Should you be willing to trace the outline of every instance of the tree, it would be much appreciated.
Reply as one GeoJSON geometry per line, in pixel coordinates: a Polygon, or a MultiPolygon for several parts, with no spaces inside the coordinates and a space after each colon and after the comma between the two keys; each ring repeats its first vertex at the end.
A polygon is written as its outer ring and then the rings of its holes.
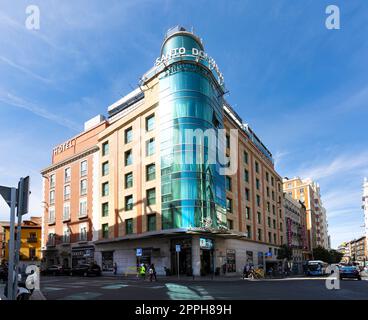
{"type": "Polygon", "coordinates": [[[292,248],[284,244],[285,245],[281,245],[279,251],[278,249],[278,254],[277,259],[283,260],[286,259],[288,261],[292,260],[292,248]]]}
{"type": "Polygon", "coordinates": [[[333,250],[333,249],[329,251],[330,255],[330,259],[329,263],[339,263],[341,260],[344,254],[336,250],[333,250]]]}
{"type": "Polygon", "coordinates": [[[313,254],[314,260],[320,260],[325,262],[329,262],[330,258],[330,254],[328,250],[320,246],[317,247],[313,249],[313,254]]]}
{"type": "Polygon", "coordinates": [[[320,246],[319,246],[313,249],[313,256],[315,260],[321,260],[328,263],[339,263],[341,260],[343,256],[343,254],[342,253],[332,249],[333,250],[328,250],[320,246]]]}

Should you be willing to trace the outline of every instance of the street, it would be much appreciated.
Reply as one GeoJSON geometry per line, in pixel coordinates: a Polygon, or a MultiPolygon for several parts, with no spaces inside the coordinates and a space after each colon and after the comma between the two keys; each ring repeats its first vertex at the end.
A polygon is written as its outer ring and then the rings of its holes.
{"type": "Polygon", "coordinates": [[[368,299],[368,277],[361,281],[353,280],[341,280],[339,290],[328,290],[325,285],[325,278],[307,278],[303,277],[297,278],[253,280],[242,280],[238,278],[223,279],[195,279],[187,278],[179,279],[166,277],[156,282],[151,282],[133,278],[125,279],[118,277],[87,277],[89,278],[62,276],[51,277],[43,276],[41,280],[41,290],[47,300],[130,300],[205,300],[268,299],[273,300],[294,299],[298,300],[305,299],[315,299],[319,300],[330,299],[340,299],[345,300],[368,299]]]}

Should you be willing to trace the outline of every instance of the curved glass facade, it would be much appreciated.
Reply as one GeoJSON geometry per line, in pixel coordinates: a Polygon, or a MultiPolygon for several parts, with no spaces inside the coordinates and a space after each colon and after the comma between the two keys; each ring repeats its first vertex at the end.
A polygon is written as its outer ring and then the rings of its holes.
{"type": "Polygon", "coordinates": [[[222,87],[216,80],[206,61],[197,59],[190,55],[194,48],[198,50],[203,50],[202,46],[196,38],[187,33],[178,32],[165,41],[162,50],[162,56],[168,57],[165,70],[161,72],[159,76],[160,98],[159,102],[160,124],[161,179],[162,209],[162,229],[179,228],[202,227],[220,228],[226,226],[225,193],[225,177],[219,174],[219,166],[216,146],[217,140],[207,137],[206,133],[214,133],[216,139],[218,129],[223,129],[222,100],[222,87]],[[204,133],[204,138],[196,138],[186,139],[188,130],[199,130],[204,133]],[[185,48],[186,54],[177,55],[178,52],[183,53],[185,48]],[[207,161],[212,158],[215,154],[215,161],[207,161]],[[170,57],[171,52],[175,54],[170,57]]]}

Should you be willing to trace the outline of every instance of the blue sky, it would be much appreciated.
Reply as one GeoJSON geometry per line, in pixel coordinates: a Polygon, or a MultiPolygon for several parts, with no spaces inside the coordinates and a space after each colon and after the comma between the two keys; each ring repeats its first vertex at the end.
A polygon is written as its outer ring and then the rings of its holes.
{"type": "MultiPolygon", "coordinates": [[[[107,1],[26,1],[0,0],[0,185],[15,185],[21,175],[30,175],[32,180],[31,211],[32,215],[41,215],[41,178],[39,171],[50,163],[52,147],[82,130],[83,122],[100,113],[106,113],[106,107],[136,86],[140,76],[152,66],[159,52],[163,37],[167,29],[178,24],[191,28],[203,39],[206,51],[215,58],[224,76],[229,93],[226,97],[243,119],[250,124],[274,155],[277,169],[281,176],[311,177],[320,183],[324,204],[327,210],[332,246],[363,234],[363,216],[361,198],[363,177],[368,175],[368,132],[367,128],[368,108],[368,2],[364,0],[339,1],[309,0],[174,1],[149,0],[107,1]],[[341,12],[341,30],[327,30],[325,26],[325,7],[330,4],[338,5],[341,12]],[[31,3],[40,7],[40,30],[25,29],[25,9],[31,3]]],[[[0,219],[8,218],[8,209],[2,200],[0,206],[0,219]]]]}

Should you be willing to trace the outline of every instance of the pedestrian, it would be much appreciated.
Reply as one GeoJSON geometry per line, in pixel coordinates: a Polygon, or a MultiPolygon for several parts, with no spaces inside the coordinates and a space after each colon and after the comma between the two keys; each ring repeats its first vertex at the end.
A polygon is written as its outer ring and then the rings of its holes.
{"type": "Polygon", "coordinates": [[[146,268],[144,264],[142,264],[139,271],[140,273],[140,275],[143,279],[144,281],[146,277],[146,268]]]}
{"type": "Polygon", "coordinates": [[[150,282],[152,282],[153,278],[154,278],[156,282],[157,280],[156,271],[153,263],[152,263],[149,269],[150,282]]]}
{"type": "Polygon", "coordinates": [[[113,270],[115,276],[117,273],[117,264],[116,261],[113,265],[113,270]]]}
{"type": "Polygon", "coordinates": [[[269,278],[270,277],[272,277],[273,273],[273,267],[271,266],[268,271],[269,278]]]}
{"type": "Polygon", "coordinates": [[[246,263],[243,269],[243,279],[248,278],[250,268],[249,263],[246,263]]]}

